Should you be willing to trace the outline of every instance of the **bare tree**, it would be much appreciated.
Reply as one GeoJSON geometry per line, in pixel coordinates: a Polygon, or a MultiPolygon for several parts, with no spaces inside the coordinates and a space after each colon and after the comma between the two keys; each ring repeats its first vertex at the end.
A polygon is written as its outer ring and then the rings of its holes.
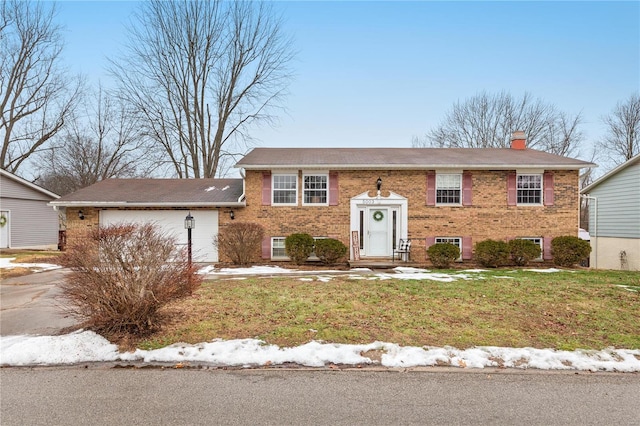
{"type": "Polygon", "coordinates": [[[602,120],[606,128],[606,135],[599,141],[598,145],[603,156],[606,156],[613,164],[617,165],[621,164],[635,156],[640,154],[640,93],[634,93],[625,101],[618,102],[612,112],[608,115],[604,116],[602,120]]]}
{"type": "Polygon", "coordinates": [[[110,97],[100,88],[95,99],[95,103],[91,105],[85,104],[92,101],[85,99],[84,109],[90,114],[86,117],[76,117],[54,140],[54,144],[40,155],[40,176],[38,184],[56,193],[63,195],[108,178],[119,177],[134,177],[141,174],[147,175],[154,164],[148,160],[148,150],[144,138],[142,138],[134,116],[123,104],[110,97]]]}
{"type": "Polygon", "coordinates": [[[77,100],[81,85],[80,80],[69,77],[60,64],[60,56],[63,46],[60,27],[54,25],[55,5],[47,8],[45,3],[15,0],[3,0],[0,7],[0,137],[2,141],[2,148],[0,152],[0,167],[11,172],[16,172],[23,162],[33,154],[41,150],[50,139],[63,128],[65,122],[72,112],[77,100]]]}
{"type": "Polygon", "coordinates": [[[197,0],[169,2],[158,0],[142,3],[137,18],[137,25],[130,29],[130,42],[123,57],[118,61],[112,61],[112,72],[120,84],[120,96],[136,108],[145,134],[161,146],[178,177],[210,178],[219,173],[221,159],[243,149],[240,145],[250,140],[249,127],[260,122],[272,122],[274,110],[285,93],[291,78],[289,64],[294,56],[289,39],[284,36],[279,18],[275,18],[271,5],[266,2],[234,2],[197,0]]]}
{"type": "Polygon", "coordinates": [[[527,146],[533,148],[561,155],[574,155],[583,137],[579,129],[581,115],[571,116],[557,110],[553,105],[544,103],[539,99],[534,99],[527,92],[520,100],[505,92],[493,95],[483,92],[462,102],[455,103],[442,122],[422,138],[414,137],[411,144],[415,147],[470,147],[475,148],[498,147],[509,147],[512,133],[518,130],[523,130],[527,136],[527,146]]]}

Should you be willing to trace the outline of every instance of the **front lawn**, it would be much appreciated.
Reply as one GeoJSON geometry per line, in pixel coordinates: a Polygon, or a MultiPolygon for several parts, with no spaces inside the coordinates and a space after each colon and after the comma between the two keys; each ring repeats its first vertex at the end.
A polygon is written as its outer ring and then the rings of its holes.
{"type": "Polygon", "coordinates": [[[319,277],[258,277],[207,281],[192,297],[173,303],[162,310],[169,322],[160,332],[137,344],[144,349],[157,348],[178,342],[193,343],[222,339],[256,338],[281,346],[296,346],[312,340],[340,343],[367,343],[381,341],[410,346],[451,346],[462,349],[474,346],[492,346],[553,348],[566,350],[615,348],[640,349],[640,274],[635,272],[593,271],[578,270],[552,273],[506,270],[486,272],[449,271],[450,276],[458,278],[450,282],[428,280],[384,278],[376,275],[319,277]]]}

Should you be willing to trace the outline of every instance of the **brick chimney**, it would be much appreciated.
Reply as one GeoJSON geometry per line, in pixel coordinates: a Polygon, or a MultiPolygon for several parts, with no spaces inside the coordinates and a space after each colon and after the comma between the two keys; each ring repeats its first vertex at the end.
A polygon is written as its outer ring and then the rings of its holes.
{"type": "Polygon", "coordinates": [[[525,132],[523,131],[514,131],[511,138],[511,149],[522,150],[526,149],[526,141],[525,132]]]}

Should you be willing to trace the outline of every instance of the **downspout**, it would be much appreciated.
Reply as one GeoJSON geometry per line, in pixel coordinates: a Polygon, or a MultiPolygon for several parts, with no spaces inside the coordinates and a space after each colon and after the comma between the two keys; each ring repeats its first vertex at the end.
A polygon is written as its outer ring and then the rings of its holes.
{"type": "Polygon", "coordinates": [[[246,188],[246,174],[244,173],[244,169],[239,169],[239,172],[242,178],[243,182],[243,190],[241,195],[238,200],[239,203],[244,201],[245,200],[246,188]]]}
{"type": "Polygon", "coordinates": [[[594,256],[595,262],[594,268],[596,269],[598,268],[597,264],[598,256],[598,237],[597,228],[598,220],[598,216],[597,197],[592,196],[588,195],[582,195],[582,197],[588,200],[594,200],[594,232],[596,240],[594,246],[594,256]]]}

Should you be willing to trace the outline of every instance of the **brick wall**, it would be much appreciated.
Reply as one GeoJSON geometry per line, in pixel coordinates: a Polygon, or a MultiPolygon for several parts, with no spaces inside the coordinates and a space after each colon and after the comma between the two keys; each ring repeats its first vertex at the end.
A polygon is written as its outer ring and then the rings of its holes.
{"type": "Polygon", "coordinates": [[[338,239],[349,246],[350,230],[350,199],[366,191],[373,197],[376,192],[376,181],[379,176],[382,180],[382,197],[387,196],[392,191],[408,199],[408,237],[412,239],[412,259],[420,261],[426,259],[426,237],[472,237],[473,244],[489,238],[504,240],[515,237],[553,237],[563,235],[576,235],[578,227],[578,171],[554,171],[554,206],[507,206],[507,171],[472,171],[472,206],[426,206],[427,177],[425,171],[339,171],[339,201],[337,206],[302,206],[302,191],[298,190],[298,206],[262,206],[262,171],[246,170],[246,208],[236,211],[236,220],[254,221],[263,225],[268,236],[286,236],[297,231],[317,236],[325,236],[338,239]]]}

